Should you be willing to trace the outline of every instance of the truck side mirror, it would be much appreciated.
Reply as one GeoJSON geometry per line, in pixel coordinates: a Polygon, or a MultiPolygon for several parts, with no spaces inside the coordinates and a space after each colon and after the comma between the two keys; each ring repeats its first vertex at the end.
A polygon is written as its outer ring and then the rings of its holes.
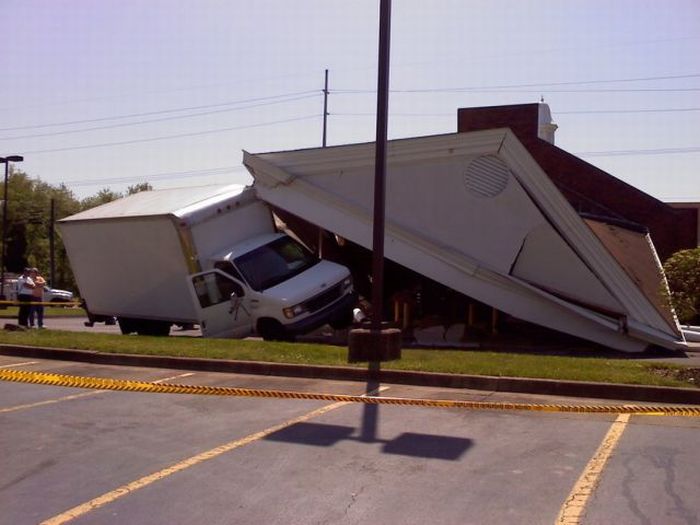
{"type": "Polygon", "coordinates": [[[238,316],[238,311],[241,306],[241,298],[233,291],[230,295],[230,302],[231,306],[229,310],[229,314],[234,314],[236,320],[238,316]]]}

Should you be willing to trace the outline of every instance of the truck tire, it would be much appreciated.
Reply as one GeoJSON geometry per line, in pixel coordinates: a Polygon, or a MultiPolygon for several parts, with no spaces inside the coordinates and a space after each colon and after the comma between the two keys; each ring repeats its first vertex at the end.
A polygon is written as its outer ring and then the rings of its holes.
{"type": "Polygon", "coordinates": [[[286,333],[285,329],[279,321],[269,318],[263,318],[258,321],[257,326],[257,333],[266,341],[291,341],[295,338],[286,333]]]}
{"type": "Polygon", "coordinates": [[[169,335],[171,323],[163,321],[155,321],[139,319],[125,318],[119,317],[118,322],[121,333],[125,335],[136,333],[139,335],[158,336],[167,336],[169,335]]]}
{"type": "Polygon", "coordinates": [[[150,336],[167,337],[170,332],[171,323],[162,321],[157,321],[139,320],[136,332],[140,335],[150,336]]]}
{"type": "Polygon", "coordinates": [[[350,327],[353,323],[353,314],[352,309],[349,309],[340,315],[333,319],[329,321],[329,325],[335,330],[342,330],[350,327]]]}
{"type": "Polygon", "coordinates": [[[137,325],[138,321],[133,319],[120,317],[117,319],[119,326],[120,330],[123,335],[127,335],[137,331],[137,325]]]}

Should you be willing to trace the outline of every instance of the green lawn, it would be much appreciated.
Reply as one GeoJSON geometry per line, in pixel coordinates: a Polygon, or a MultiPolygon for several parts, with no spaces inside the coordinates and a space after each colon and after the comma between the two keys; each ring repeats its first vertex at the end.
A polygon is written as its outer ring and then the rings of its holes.
{"type": "MultiPolygon", "coordinates": [[[[625,358],[577,357],[482,351],[429,350],[403,349],[403,359],[382,364],[382,368],[389,369],[464,374],[554,379],[649,385],[690,387],[696,384],[674,378],[674,371],[683,368],[625,358]]],[[[245,340],[229,340],[177,337],[164,338],[68,332],[45,330],[22,332],[0,331],[0,343],[92,350],[103,352],[256,361],[299,364],[366,367],[368,365],[348,365],[347,360],[347,348],[315,344],[293,343],[279,343],[245,340]]]]}

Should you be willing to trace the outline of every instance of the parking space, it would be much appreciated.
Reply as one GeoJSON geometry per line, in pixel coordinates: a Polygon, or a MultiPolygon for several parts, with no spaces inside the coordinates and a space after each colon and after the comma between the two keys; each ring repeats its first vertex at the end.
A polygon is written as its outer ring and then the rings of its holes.
{"type": "MultiPolygon", "coordinates": [[[[241,523],[554,523],[570,493],[608,433],[617,416],[500,411],[477,411],[349,404],[320,401],[90,391],[49,386],[0,382],[0,509],[0,523],[241,523]]],[[[700,454],[691,445],[700,427],[699,418],[633,416],[623,430],[579,523],[609,522],[612,515],[618,523],[692,523],[700,509],[694,490],[700,480],[700,454]]],[[[368,386],[360,383],[90,365],[55,361],[29,360],[0,356],[0,366],[78,375],[314,392],[363,394],[368,386]]],[[[382,395],[402,397],[542,401],[546,398],[471,391],[384,385],[382,395]]]]}

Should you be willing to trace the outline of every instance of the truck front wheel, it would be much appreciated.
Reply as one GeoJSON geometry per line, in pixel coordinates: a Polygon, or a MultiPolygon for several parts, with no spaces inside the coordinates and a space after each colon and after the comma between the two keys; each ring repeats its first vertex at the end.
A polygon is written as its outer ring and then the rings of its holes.
{"type": "Polygon", "coordinates": [[[268,318],[259,319],[257,326],[257,332],[265,341],[292,341],[294,338],[288,334],[282,324],[277,320],[268,318]]]}

